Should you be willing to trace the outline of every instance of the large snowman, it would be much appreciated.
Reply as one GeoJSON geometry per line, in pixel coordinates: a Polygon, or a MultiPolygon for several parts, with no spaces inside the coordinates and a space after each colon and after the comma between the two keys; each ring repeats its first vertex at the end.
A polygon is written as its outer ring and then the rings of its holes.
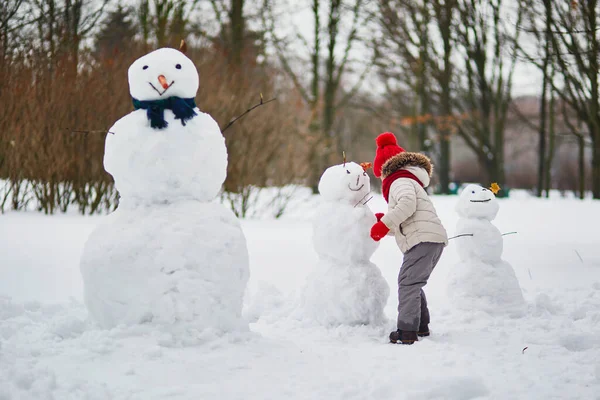
{"type": "Polygon", "coordinates": [[[460,262],[451,269],[448,281],[448,294],[456,307],[469,311],[483,311],[490,314],[505,315],[520,315],[524,310],[524,301],[522,292],[512,266],[501,259],[503,248],[503,236],[497,228],[491,222],[496,216],[499,210],[499,205],[492,191],[477,185],[468,185],[462,192],[456,207],[459,218],[457,225],[457,236],[455,240],[458,247],[460,262]]]}
{"type": "Polygon", "coordinates": [[[245,238],[239,224],[232,212],[212,200],[216,197],[226,177],[227,155],[224,138],[216,122],[196,107],[194,101],[199,85],[198,73],[192,61],[176,49],[163,48],[145,55],[132,64],[128,72],[130,91],[136,110],[117,121],[110,129],[105,145],[104,167],[113,177],[120,196],[119,206],[90,236],[85,246],[80,265],[84,283],[84,300],[91,315],[102,327],[109,328],[122,324],[154,323],[222,333],[247,328],[241,317],[242,303],[249,274],[249,262],[245,238]]]}
{"type": "Polygon", "coordinates": [[[347,325],[378,324],[385,322],[384,310],[389,294],[389,287],[377,266],[369,260],[379,245],[369,237],[370,227],[376,222],[376,218],[366,204],[370,197],[370,179],[362,165],[351,162],[329,167],[320,178],[319,189],[322,200],[317,211],[313,226],[313,237],[314,247],[319,257],[319,263],[309,277],[301,295],[301,309],[302,316],[326,326],[347,325]]]}

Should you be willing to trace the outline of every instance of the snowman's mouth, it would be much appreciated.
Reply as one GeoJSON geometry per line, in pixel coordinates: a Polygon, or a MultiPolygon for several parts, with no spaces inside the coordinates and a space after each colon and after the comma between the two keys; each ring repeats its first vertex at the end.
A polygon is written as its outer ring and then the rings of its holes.
{"type": "Polygon", "coordinates": [[[359,187],[355,189],[354,189],[349,185],[351,184],[348,184],[348,188],[352,191],[360,191],[364,186],[364,184],[363,184],[359,187]]]}
{"type": "Polygon", "coordinates": [[[470,200],[470,202],[482,203],[491,201],[491,199],[488,199],[484,200],[470,200]]]}
{"type": "Polygon", "coordinates": [[[153,89],[161,96],[174,84],[174,81],[172,81],[162,92],[158,89],[150,82],[148,82],[153,89]]]}

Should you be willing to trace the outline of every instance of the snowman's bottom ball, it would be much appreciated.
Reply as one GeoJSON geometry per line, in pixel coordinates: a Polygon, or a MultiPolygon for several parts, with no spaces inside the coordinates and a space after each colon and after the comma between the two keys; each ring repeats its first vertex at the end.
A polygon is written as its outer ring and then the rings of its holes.
{"type": "Polygon", "coordinates": [[[210,329],[225,332],[248,328],[241,316],[243,298],[249,275],[249,262],[245,238],[237,220],[231,212],[218,204],[191,201],[144,208],[127,209],[119,208],[91,234],[85,246],[80,265],[84,283],[84,295],[85,303],[91,315],[102,327],[111,328],[121,324],[129,325],[142,323],[171,324],[183,323],[197,329],[210,329]]]}
{"type": "Polygon", "coordinates": [[[378,267],[369,261],[341,265],[337,263],[321,260],[314,271],[309,277],[301,295],[300,317],[315,321],[324,326],[353,325],[379,325],[386,322],[384,311],[389,295],[390,290],[378,267]]]}
{"type": "Polygon", "coordinates": [[[511,265],[503,261],[488,263],[480,261],[461,262],[454,266],[448,276],[447,293],[453,307],[463,311],[482,311],[492,315],[503,315],[520,316],[524,311],[525,303],[520,285],[511,265]]]}

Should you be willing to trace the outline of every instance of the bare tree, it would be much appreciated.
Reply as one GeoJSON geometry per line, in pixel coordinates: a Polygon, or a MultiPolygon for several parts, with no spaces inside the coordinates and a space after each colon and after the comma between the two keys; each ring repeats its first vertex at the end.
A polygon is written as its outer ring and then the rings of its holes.
{"type": "Polygon", "coordinates": [[[117,53],[129,50],[135,45],[135,36],[137,31],[134,25],[134,16],[132,8],[126,8],[119,4],[116,9],[110,11],[102,22],[102,26],[95,36],[95,55],[97,59],[105,58],[109,58],[113,56],[117,53]]]}
{"type": "Polygon", "coordinates": [[[98,21],[102,17],[109,0],[102,0],[93,4],[84,0],[30,0],[28,3],[30,8],[29,12],[35,22],[35,28],[39,44],[36,48],[37,52],[52,61],[62,57],[63,62],[61,66],[62,70],[76,71],[79,63],[79,54],[82,41],[91,34],[98,21]]]}
{"type": "Polygon", "coordinates": [[[450,163],[451,159],[450,148],[450,141],[452,134],[453,115],[454,111],[452,105],[452,86],[454,79],[454,69],[452,60],[454,35],[453,28],[456,23],[455,17],[457,2],[456,0],[433,0],[432,5],[435,17],[435,25],[439,33],[441,46],[432,46],[433,51],[432,62],[432,74],[439,86],[438,108],[440,113],[443,118],[441,122],[436,125],[438,131],[440,147],[440,156],[439,171],[441,191],[444,194],[448,194],[450,190],[450,163]]]}
{"type": "MultiPolygon", "coordinates": [[[[383,35],[375,44],[380,60],[379,65],[385,78],[394,80],[394,84],[407,88],[415,94],[407,105],[411,116],[415,121],[422,117],[430,114],[430,100],[431,84],[429,66],[430,45],[429,32],[431,17],[431,11],[427,1],[389,0],[380,0],[379,5],[379,20],[383,35]]],[[[409,124],[417,141],[418,150],[425,152],[429,152],[430,142],[426,123],[409,124]]],[[[404,117],[401,110],[399,114],[404,117]]]]}
{"type": "Polygon", "coordinates": [[[600,24],[598,4],[598,0],[591,0],[584,2],[574,2],[568,3],[544,1],[542,6],[552,14],[552,30],[549,35],[553,50],[552,56],[556,65],[557,73],[559,77],[558,82],[551,82],[556,93],[573,111],[577,117],[586,127],[592,146],[592,158],[591,165],[593,198],[600,198],[600,94],[599,85],[600,73],[599,69],[600,47],[600,24]]]}
{"type": "Polygon", "coordinates": [[[594,198],[600,198],[600,101],[599,82],[600,32],[599,5],[597,0],[589,1],[555,2],[547,0],[528,0],[527,5],[534,15],[533,21],[526,30],[539,44],[548,50],[546,58],[541,59],[535,51],[521,50],[527,60],[537,66],[546,75],[546,67],[548,63],[554,67],[556,79],[545,79],[562,105],[564,119],[579,146],[579,176],[580,196],[584,197],[585,177],[585,159],[586,135],[591,147],[591,187],[594,198]],[[540,20],[536,15],[544,15],[543,24],[535,23],[540,20]]]}
{"type": "Polygon", "coordinates": [[[294,39],[302,43],[309,53],[309,60],[303,62],[309,64],[309,74],[298,73],[287,46],[290,39],[279,37],[276,32],[276,17],[274,13],[274,0],[264,0],[262,15],[265,28],[277,53],[278,59],[311,111],[310,133],[311,151],[311,171],[310,184],[316,193],[319,178],[326,167],[330,164],[332,155],[337,154],[342,137],[336,133],[336,123],[337,115],[357,92],[370,68],[370,62],[363,66],[357,77],[355,85],[346,91],[342,87],[342,79],[351,71],[352,53],[360,40],[359,31],[369,18],[365,10],[367,0],[310,0],[313,22],[313,35],[310,39],[298,34],[294,39]],[[342,21],[347,21],[347,29],[342,29],[342,21]]]}
{"type": "Polygon", "coordinates": [[[246,6],[246,0],[210,0],[219,31],[217,35],[212,40],[214,47],[221,51],[223,51],[229,60],[229,68],[235,71],[246,68],[252,68],[259,64],[259,57],[263,61],[266,57],[260,57],[265,55],[265,43],[264,32],[257,28],[251,29],[249,26],[251,21],[257,19],[256,15],[249,14],[246,6]]]}
{"type": "Polygon", "coordinates": [[[464,64],[464,71],[461,71],[465,92],[457,94],[457,105],[462,111],[470,114],[470,118],[462,121],[457,127],[458,134],[476,155],[489,180],[503,184],[505,179],[504,152],[504,136],[508,107],[511,102],[513,77],[517,59],[516,46],[518,42],[522,20],[523,7],[519,2],[514,18],[505,18],[510,8],[501,0],[460,0],[458,4],[459,20],[457,38],[461,60],[464,64]]]}
{"type": "Polygon", "coordinates": [[[15,34],[19,31],[22,26],[29,23],[29,19],[23,12],[25,4],[25,0],[0,0],[0,65],[3,66],[11,51],[14,47],[16,42],[16,38],[15,34]]]}
{"type": "Polygon", "coordinates": [[[552,150],[546,147],[554,143],[553,137],[548,134],[549,116],[553,117],[553,113],[549,111],[548,96],[553,94],[550,72],[553,67],[553,49],[551,37],[553,26],[553,20],[552,7],[550,7],[550,0],[542,0],[536,5],[535,0],[528,2],[525,11],[526,20],[521,29],[533,37],[535,45],[531,49],[519,45],[519,51],[523,54],[526,61],[531,62],[538,66],[542,74],[542,81],[541,96],[539,100],[539,123],[536,128],[538,132],[538,162],[536,195],[541,197],[545,189],[550,167],[548,161],[552,150]]]}
{"type": "Polygon", "coordinates": [[[140,0],[137,7],[138,18],[138,22],[142,35],[143,42],[146,46],[155,41],[158,47],[175,46],[183,39],[187,36],[191,16],[198,4],[199,0],[140,0]]]}
{"type": "Polygon", "coordinates": [[[439,165],[440,184],[442,193],[448,193],[450,177],[450,140],[453,130],[453,105],[452,96],[455,95],[452,85],[455,81],[452,57],[456,43],[457,29],[456,12],[457,14],[457,0],[410,1],[406,0],[379,0],[379,15],[380,26],[383,33],[382,38],[375,43],[381,56],[380,69],[384,79],[392,79],[417,94],[413,98],[413,105],[408,107],[410,116],[402,115],[403,110],[398,110],[406,123],[418,139],[418,148],[425,152],[432,152],[434,143],[439,143],[439,165]],[[430,124],[437,133],[437,137],[433,137],[428,131],[430,124]]]}

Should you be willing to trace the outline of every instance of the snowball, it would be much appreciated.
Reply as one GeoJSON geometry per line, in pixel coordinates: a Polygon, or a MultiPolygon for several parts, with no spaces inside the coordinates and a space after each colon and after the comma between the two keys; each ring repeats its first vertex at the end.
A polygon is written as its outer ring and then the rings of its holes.
{"type": "Polygon", "coordinates": [[[327,326],[367,324],[379,324],[385,321],[383,310],[389,295],[389,287],[377,266],[369,261],[378,246],[370,237],[370,229],[377,220],[368,207],[363,204],[369,194],[370,188],[369,177],[357,163],[345,163],[328,168],[321,178],[319,185],[322,201],[317,210],[313,225],[313,243],[320,260],[314,271],[309,277],[301,295],[301,315],[327,326]]]}
{"type": "Polygon", "coordinates": [[[194,98],[199,88],[199,79],[198,72],[193,62],[180,51],[170,48],[161,48],[150,53],[136,60],[130,67],[128,71],[128,75],[130,91],[131,96],[139,100],[156,100],[169,97],[194,98]],[[159,79],[159,77],[164,77],[164,83],[170,85],[165,89],[162,83],[159,79]]]}
{"type": "Polygon", "coordinates": [[[367,198],[370,191],[370,180],[368,175],[361,166],[353,162],[333,166],[329,168],[323,173],[318,186],[319,191],[323,199],[327,201],[334,201],[354,205],[367,198]]]}
{"type": "Polygon", "coordinates": [[[459,197],[459,202],[457,203],[456,210],[460,217],[467,218],[480,218],[492,221],[496,216],[499,209],[499,205],[493,192],[478,185],[471,184],[464,188],[459,197]]]}
{"type": "Polygon", "coordinates": [[[80,266],[84,282],[84,299],[90,313],[105,329],[121,324],[134,324],[148,322],[167,325],[181,323],[198,329],[211,328],[227,331],[244,328],[241,316],[243,296],[249,275],[249,262],[245,239],[238,221],[231,212],[219,204],[191,201],[129,209],[119,208],[112,214],[91,235],[85,246],[80,266]]]}
{"type": "Polygon", "coordinates": [[[190,120],[183,126],[170,110],[165,110],[165,118],[169,124],[165,129],[154,129],[150,127],[145,110],[137,110],[122,118],[111,127],[106,139],[104,162],[105,169],[112,175],[123,202],[132,205],[143,203],[161,203],[192,199],[203,201],[210,201],[218,194],[226,177],[227,163],[227,152],[224,139],[218,126],[211,116],[196,109],[198,115],[190,120]]]}

